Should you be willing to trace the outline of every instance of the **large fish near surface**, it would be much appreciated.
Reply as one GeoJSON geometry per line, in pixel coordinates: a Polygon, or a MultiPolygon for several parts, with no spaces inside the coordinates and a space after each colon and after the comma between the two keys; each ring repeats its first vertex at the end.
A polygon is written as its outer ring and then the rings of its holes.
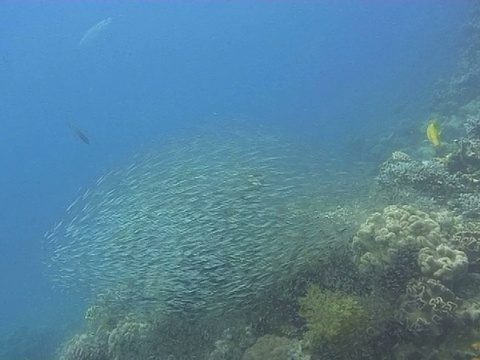
{"type": "Polygon", "coordinates": [[[84,132],[83,132],[74,125],[75,124],[69,123],[69,126],[73,131],[80,139],[81,140],[86,144],[90,144],[90,140],[89,139],[85,134],[84,132]]]}
{"type": "Polygon", "coordinates": [[[96,39],[108,28],[111,23],[113,19],[109,17],[99,22],[87,30],[79,42],[79,46],[83,46],[87,45],[91,43],[96,39]]]}

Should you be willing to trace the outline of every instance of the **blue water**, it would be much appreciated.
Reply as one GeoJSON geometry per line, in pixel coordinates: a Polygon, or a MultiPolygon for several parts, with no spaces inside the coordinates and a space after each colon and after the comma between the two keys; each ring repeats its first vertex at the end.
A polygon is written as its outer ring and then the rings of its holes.
{"type": "Polygon", "coordinates": [[[85,3],[6,2],[0,5],[0,252],[0,334],[7,334],[20,327],[62,326],[81,318],[85,304],[52,288],[42,263],[41,242],[44,233],[60,220],[67,205],[75,198],[80,187],[87,187],[99,176],[136,153],[181,131],[206,123],[221,125],[224,120],[238,116],[255,123],[267,124],[341,154],[345,138],[356,134],[380,138],[402,119],[418,116],[419,124],[428,112],[429,95],[435,82],[452,71],[456,60],[455,45],[468,2],[330,2],[267,2],[133,3],[121,2],[85,3]],[[79,48],[79,42],[85,31],[106,17],[112,17],[112,23],[87,46],[79,48]],[[73,123],[91,139],[91,145],[84,144],[67,125],[73,123]]]}

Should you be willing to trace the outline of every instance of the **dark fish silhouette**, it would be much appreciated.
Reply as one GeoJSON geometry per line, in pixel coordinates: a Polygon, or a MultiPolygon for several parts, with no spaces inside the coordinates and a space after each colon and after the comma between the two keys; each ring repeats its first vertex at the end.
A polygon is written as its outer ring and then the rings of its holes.
{"type": "Polygon", "coordinates": [[[86,144],[90,144],[90,141],[88,137],[79,129],[74,125],[71,123],[69,123],[69,126],[80,139],[86,144]]]}

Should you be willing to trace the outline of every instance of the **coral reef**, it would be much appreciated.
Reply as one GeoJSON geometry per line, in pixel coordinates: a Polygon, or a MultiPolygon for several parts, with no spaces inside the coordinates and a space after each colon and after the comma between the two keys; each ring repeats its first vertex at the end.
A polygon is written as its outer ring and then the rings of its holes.
{"type": "Polygon", "coordinates": [[[310,355],[303,353],[302,344],[300,341],[272,335],[265,335],[257,340],[255,344],[246,350],[241,360],[263,360],[267,359],[272,360],[310,360],[310,355]]]}
{"type": "Polygon", "coordinates": [[[416,344],[409,341],[403,341],[396,346],[391,353],[389,359],[404,360],[414,360],[418,359],[427,360],[438,360],[442,359],[449,360],[479,360],[475,357],[479,355],[479,351],[475,350],[472,346],[474,343],[470,344],[461,338],[455,340],[435,343],[436,342],[421,344],[416,344]]]}
{"type": "Polygon", "coordinates": [[[210,360],[241,360],[245,350],[253,345],[256,339],[253,330],[251,326],[242,326],[238,327],[229,327],[224,330],[220,339],[216,340],[214,344],[215,349],[210,353],[207,359],[210,360]]]}
{"type": "Polygon", "coordinates": [[[465,123],[465,130],[466,136],[468,139],[475,140],[480,140],[480,118],[479,116],[475,117],[473,116],[469,116],[471,117],[468,117],[465,123]]]}
{"type": "Polygon", "coordinates": [[[480,296],[476,296],[467,300],[466,299],[458,310],[458,317],[464,326],[476,328],[480,327],[480,296]]]}
{"type": "Polygon", "coordinates": [[[325,343],[335,348],[340,348],[346,343],[354,343],[359,342],[370,321],[370,314],[356,299],[349,295],[338,292],[323,289],[312,283],[305,297],[300,298],[300,315],[306,319],[307,323],[307,330],[305,334],[305,338],[310,344],[315,353],[325,343]]]}
{"type": "Polygon", "coordinates": [[[437,279],[443,282],[450,282],[461,279],[468,272],[468,264],[469,264],[467,256],[463,251],[453,249],[444,244],[440,244],[435,249],[429,248],[423,248],[419,251],[418,260],[422,273],[426,276],[437,279]]]}
{"type": "Polygon", "coordinates": [[[380,188],[392,192],[397,192],[401,189],[418,192],[429,197],[433,196],[437,199],[448,199],[452,194],[460,192],[464,190],[464,186],[456,174],[451,174],[445,162],[439,159],[428,160],[420,162],[413,159],[405,153],[397,151],[393,153],[391,157],[381,165],[379,174],[377,177],[377,182],[380,188]]]}
{"type": "Polygon", "coordinates": [[[425,198],[433,200],[437,204],[445,205],[466,217],[478,217],[480,213],[478,210],[480,205],[480,117],[469,117],[464,124],[466,136],[456,140],[454,145],[445,156],[423,161],[414,160],[404,152],[394,152],[390,158],[381,165],[379,174],[376,179],[379,190],[384,191],[388,199],[395,200],[402,198],[409,198],[404,194],[410,194],[418,198],[425,198]]]}
{"type": "Polygon", "coordinates": [[[455,310],[459,307],[460,301],[453,292],[437,280],[424,278],[426,279],[413,280],[406,286],[406,293],[400,306],[398,318],[405,328],[412,333],[416,335],[422,335],[439,336],[443,331],[445,327],[452,323],[455,316],[455,310]]]}
{"type": "Polygon", "coordinates": [[[445,159],[450,173],[458,173],[464,183],[467,190],[474,191],[479,189],[480,181],[480,117],[468,117],[464,124],[465,132],[466,136],[460,138],[455,141],[457,146],[445,159]]]}
{"type": "Polygon", "coordinates": [[[362,162],[336,165],[330,170],[337,175],[322,183],[326,163],[268,134],[242,132],[195,138],[188,143],[172,144],[135,159],[132,164],[106,176],[74,203],[64,221],[46,236],[47,262],[57,283],[67,288],[87,286],[97,301],[87,312],[84,333],[75,335],[61,350],[61,360],[172,360],[339,359],[343,360],[398,359],[480,359],[480,224],[480,164],[480,5],[469,23],[464,29],[471,41],[464,49],[457,74],[441,84],[433,108],[439,117],[445,137],[439,147],[440,128],[430,127],[429,134],[435,149],[425,139],[425,123],[418,124],[418,109],[396,130],[376,141],[356,133],[346,144],[348,155],[362,162]],[[357,196],[346,190],[339,198],[348,199],[348,206],[339,205],[337,196],[326,196],[329,181],[347,178],[345,170],[359,179],[393,150],[398,149],[381,165],[373,196],[357,196]]]}
{"type": "Polygon", "coordinates": [[[434,248],[442,243],[446,242],[446,235],[442,230],[439,223],[433,220],[428,214],[417,209],[411,206],[397,206],[393,205],[385,208],[382,213],[376,213],[369,217],[365,223],[361,225],[357,233],[352,242],[352,247],[355,257],[356,262],[362,272],[374,271],[375,272],[382,272],[389,268],[394,263],[396,258],[401,250],[418,251],[423,247],[434,248]]]}
{"type": "MultiPolygon", "coordinates": [[[[212,318],[201,321],[195,321],[173,315],[132,313],[121,315],[119,304],[105,303],[103,298],[88,310],[86,318],[87,322],[85,332],[76,335],[63,346],[60,355],[60,360],[133,360],[156,359],[205,359],[212,348],[214,339],[220,334],[221,328],[214,326],[212,318]],[[114,310],[120,311],[117,316],[113,316],[114,310]]],[[[250,341],[243,346],[243,350],[254,342],[250,341]]]]}
{"type": "Polygon", "coordinates": [[[480,207],[480,194],[470,193],[465,193],[460,195],[455,199],[450,201],[449,204],[453,209],[457,209],[459,213],[460,213],[467,218],[478,218],[480,215],[479,211],[480,207]]]}
{"type": "Polygon", "coordinates": [[[108,346],[105,338],[101,338],[93,334],[81,334],[79,335],[75,335],[64,347],[60,360],[110,360],[111,358],[108,353],[108,346]]]}
{"type": "Polygon", "coordinates": [[[125,321],[117,325],[117,327],[110,332],[108,336],[108,353],[113,360],[145,359],[155,354],[148,345],[152,340],[152,324],[146,323],[141,323],[131,320],[129,321],[125,321]],[[145,349],[149,349],[146,352],[145,349]]]}
{"type": "Polygon", "coordinates": [[[480,272],[480,232],[474,231],[460,231],[454,235],[451,241],[452,245],[457,249],[463,251],[467,256],[469,264],[468,270],[471,272],[480,272]]]}

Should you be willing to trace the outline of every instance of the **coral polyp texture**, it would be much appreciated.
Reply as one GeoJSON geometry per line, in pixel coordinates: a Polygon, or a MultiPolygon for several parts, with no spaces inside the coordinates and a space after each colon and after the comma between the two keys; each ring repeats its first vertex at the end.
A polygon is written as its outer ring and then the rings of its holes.
{"type": "Polygon", "coordinates": [[[463,251],[459,250],[453,249],[445,244],[440,244],[435,249],[429,248],[425,248],[421,249],[418,255],[418,262],[424,275],[430,277],[446,282],[450,282],[461,279],[467,273],[469,264],[467,256],[463,251]]]}
{"type": "Polygon", "coordinates": [[[79,334],[81,335],[76,335],[66,344],[61,357],[60,356],[60,360],[72,360],[109,359],[108,348],[107,348],[105,339],[100,339],[97,335],[91,334],[79,334]]]}
{"type": "Polygon", "coordinates": [[[407,285],[406,294],[401,304],[399,319],[408,330],[414,334],[418,334],[438,336],[443,332],[445,326],[450,325],[454,321],[456,314],[455,312],[459,306],[460,300],[452,291],[437,280],[431,279],[421,279],[417,280],[413,280],[407,285]]]}
{"type": "Polygon", "coordinates": [[[359,342],[370,321],[370,313],[352,296],[340,292],[323,289],[313,283],[309,288],[305,297],[300,298],[300,315],[306,319],[307,323],[307,331],[304,338],[308,340],[314,352],[318,351],[324,343],[338,350],[344,348],[345,344],[359,342]]]}
{"type": "Polygon", "coordinates": [[[457,249],[462,251],[466,254],[469,264],[469,270],[473,272],[480,272],[480,232],[476,231],[460,231],[454,235],[451,241],[452,245],[457,249]]]}
{"type": "Polygon", "coordinates": [[[421,161],[415,159],[403,152],[394,152],[390,158],[381,165],[377,181],[380,190],[384,190],[387,198],[394,203],[402,202],[409,203],[422,201],[445,206],[459,214],[471,218],[479,218],[480,212],[480,116],[471,116],[464,121],[465,136],[455,140],[441,157],[437,157],[421,161]]]}
{"type": "Polygon", "coordinates": [[[382,213],[375,213],[368,218],[360,227],[352,242],[352,248],[355,256],[355,260],[361,271],[366,272],[370,271],[381,272],[393,266],[398,255],[401,251],[418,251],[422,248],[435,248],[442,243],[446,241],[446,235],[442,230],[440,224],[431,218],[428,214],[413,207],[405,205],[401,206],[392,205],[385,208],[382,213]]]}
{"type": "Polygon", "coordinates": [[[381,187],[394,192],[400,189],[407,191],[414,191],[441,198],[446,198],[451,194],[463,190],[464,186],[459,179],[457,175],[449,172],[446,163],[437,159],[421,161],[414,160],[411,156],[403,152],[397,151],[385,162],[380,166],[380,173],[377,178],[377,182],[381,187]]]}
{"type": "Polygon", "coordinates": [[[465,128],[466,136],[468,139],[475,140],[480,140],[480,117],[478,116],[472,116],[468,117],[465,123],[465,128]]]}

